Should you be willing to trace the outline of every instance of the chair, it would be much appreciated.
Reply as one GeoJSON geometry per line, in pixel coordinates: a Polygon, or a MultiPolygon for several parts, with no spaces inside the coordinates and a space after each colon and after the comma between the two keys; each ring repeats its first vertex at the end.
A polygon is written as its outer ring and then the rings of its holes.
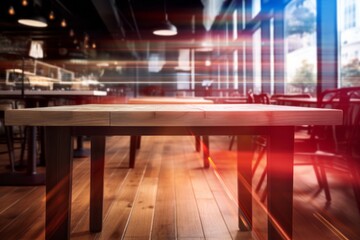
{"type": "Polygon", "coordinates": [[[277,100],[275,99],[283,97],[290,98],[311,98],[311,96],[312,95],[308,94],[304,93],[306,94],[273,94],[271,97],[272,100],[277,100]]]}
{"type": "Polygon", "coordinates": [[[249,94],[248,92],[248,103],[257,103],[266,104],[270,104],[270,98],[268,94],[267,93],[255,94],[254,94],[250,92],[249,94]]]}
{"type": "Polygon", "coordinates": [[[318,107],[340,109],[343,111],[343,124],[340,126],[329,126],[325,127],[317,126],[313,129],[311,140],[315,146],[315,151],[311,152],[295,152],[296,156],[307,156],[313,159],[317,165],[320,175],[321,185],[324,189],[327,201],[331,201],[331,196],[326,174],[326,169],[330,169],[349,174],[354,192],[356,202],[360,211],[359,165],[360,157],[360,87],[354,87],[352,88],[346,88],[327,90],[322,93],[318,102],[318,107]]]}
{"type": "Polygon", "coordinates": [[[6,153],[8,153],[9,157],[9,161],[11,172],[15,172],[16,171],[15,162],[15,150],[14,143],[16,142],[20,142],[20,149],[21,147],[20,156],[20,167],[24,166],[23,165],[23,162],[26,144],[26,138],[27,136],[25,127],[16,127],[14,132],[14,126],[5,126],[4,118],[5,114],[5,111],[11,109],[18,108],[19,106],[18,102],[14,101],[9,101],[5,100],[0,102],[0,128],[4,130],[3,131],[4,138],[0,140],[5,142],[7,146],[7,150],[6,153]]]}
{"type": "Polygon", "coordinates": [[[7,152],[9,156],[9,160],[10,166],[12,172],[15,172],[15,156],[14,152],[13,135],[12,127],[6,126],[4,124],[4,114],[5,110],[12,109],[13,107],[13,103],[11,102],[3,102],[1,103],[0,104],[0,127],[3,127],[4,131],[5,139],[4,139],[6,143],[7,147],[7,152]]]}
{"type": "MultiPolygon", "coordinates": [[[[343,124],[340,126],[312,126],[310,137],[306,141],[307,145],[312,147],[305,149],[297,150],[297,144],[302,143],[295,139],[295,157],[304,156],[310,158],[320,189],[324,190],[325,196],[327,201],[331,201],[331,197],[329,185],[327,180],[326,169],[338,170],[350,175],[352,179],[351,183],[353,188],[356,201],[360,212],[359,164],[360,158],[360,86],[353,88],[344,88],[324,91],[319,97],[318,107],[325,108],[341,109],[343,112],[343,124]]],[[[266,167],[265,169],[255,190],[259,190],[266,173],[266,167]]],[[[262,202],[266,197],[266,188],[261,198],[262,202]]],[[[304,163],[297,163],[293,165],[304,165],[304,163]]]]}

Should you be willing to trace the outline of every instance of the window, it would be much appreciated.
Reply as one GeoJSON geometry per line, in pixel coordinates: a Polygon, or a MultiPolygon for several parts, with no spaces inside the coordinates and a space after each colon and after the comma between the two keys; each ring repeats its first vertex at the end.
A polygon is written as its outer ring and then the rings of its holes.
{"type": "Polygon", "coordinates": [[[252,17],[254,17],[260,12],[261,8],[261,0],[253,0],[252,3],[252,17]]]}
{"type": "Polygon", "coordinates": [[[360,58],[359,54],[360,50],[360,12],[357,10],[360,9],[360,1],[356,0],[338,0],[337,4],[338,6],[338,23],[339,45],[339,77],[340,81],[338,85],[341,87],[356,86],[360,86],[360,58]]]}
{"type": "Polygon", "coordinates": [[[262,89],[261,88],[261,80],[262,82],[261,75],[261,29],[259,29],[255,31],[253,35],[253,41],[252,39],[253,45],[253,75],[254,79],[253,92],[256,93],[261,93],[262,89]]]}
{"type": "Polygon", "coordinates": [[[286,63],[285,79],[286,77],[286,86],[285,93],[308,93],[313,94],[315,93],[316,79],[317,72],[316,71],[317,62],[316,61],[317,57],[316,48],[316,0],[293,0],[286,6],[285,13],[285,25],[286,63]]]}
{"type": "Polygon", "coordinates": [[[344,6],[343,10],[344,14],[344,27],[345,31],[347,29],[354,28],[356,25],[356,7],[355,0],[345,0],[344,2],[344,6]]]}

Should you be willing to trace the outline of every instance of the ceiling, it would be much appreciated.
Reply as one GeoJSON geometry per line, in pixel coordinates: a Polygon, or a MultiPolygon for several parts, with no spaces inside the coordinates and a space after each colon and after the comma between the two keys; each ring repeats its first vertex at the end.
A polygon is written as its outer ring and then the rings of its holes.
{"type": "Polygon", "coordinates": [[[23,26],[17,23],[18,17],[25,13],[33,4],[33,0],[28,0],[28,6],[22,6],[22,0],[1,0],[0,5],[0,46],[8,44],[10,48],[26,48],[29,40],[39,40],[44,41],[49,57],[84,57],[84,52],[91,53],[92,43],[96,43],[96,52],[104,52],[111,55],[115,52],[122,54],[128,50],[129,43],[168,41],[185,41],[204,36],[205,30],[203,22],[203,8],[210,0],[85,0],[42,0],[42,14],[48,18],[50,11],[54,12],[55,20],[48,20],[48,27],[43,29],[23,26]],[[168,15],[168,19],[178,28],[178,35],[171,37],[164,37],[154,36],[152,32],[159,22],[165,20],[165,10],[168,15]],[[67,27],[60,27],[61,19],[66,19],[67,27]],[[83,40],[88,37],[89,50],[84,50],[86,46],[83,40]],[[11,16],[8,11],[11,5],[16,13],[11,16]],[[70,35],[71,29],[75,35],[70,35]]]}

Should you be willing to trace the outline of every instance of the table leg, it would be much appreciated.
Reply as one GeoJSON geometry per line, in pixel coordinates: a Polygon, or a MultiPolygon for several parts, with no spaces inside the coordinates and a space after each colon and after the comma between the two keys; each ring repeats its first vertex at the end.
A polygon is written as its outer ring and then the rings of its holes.
{"type": "Polygon", "coordinates": [[[46,167],[46,216],[45,235],[46,239],[70,239],[71,202],[72,169],[72,160],[73,142],[71,136],[71,127],[45,127],[45,157],[47,166],[46,167]]]}
{"type": "Polygon", "coordinates": [[[138,144],[138,136],[130,136],[130,141],[129,158],[129,168],[134,168],[135,164],[136,152],[138,144]]]}
{"type": "Polygon", "coordinates": [[[209,140],[209,136],[202,136],[203,142],[203,158],[204,168],[209,168],[209,140]]]}
{"type": "Polygon", "coordinates": [[[201,137],[199,136],[195,136],[195,150],[198,152],[200,152],[201,146],[201,137]]]}
{"type": "Polygon", "coordinates": [[[105,136],[92,136],[91,139],[91,180],[90,187],[91,185],[90,192],[90,232],[100,232],[102,229],[103,200],[104,178],[104,173],[105,151],[105,136]]]}
{"type": "Polygon", "coordinates": [[[76,143],[77,141],[77,146],[73,154],[75,155],[72,157],[79,158],[88,157],[89,155],[89,150],[84,148],[84,136],[77,136],[76,143]]]}
{"type": "Polygon", "coordinates": [[[268,211],[268,239],[292,239],[293,208],[293,163],[294,141],[294,127],[272,127],[270,131],[268,144],[267,167],[268,211]]]}
{"type": "Polygon", "coordinates": [[[238,194],[239,216],[239,229],[243,231],[250,231],[252,228],[252,170],[253,148],[253,136],[249,135],[240,135],[236,136],[237,140],[237,182],[238,194]]]}

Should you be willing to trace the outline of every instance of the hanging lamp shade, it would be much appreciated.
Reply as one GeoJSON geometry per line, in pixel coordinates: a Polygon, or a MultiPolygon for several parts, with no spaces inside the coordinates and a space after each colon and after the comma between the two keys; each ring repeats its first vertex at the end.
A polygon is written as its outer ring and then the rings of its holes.
{"type": "Polygon", "coordinates": [[[177,35],[177,30],[176,26],[171,23],[168,19],[167,14],[165,14],[165,20],[161,22],[159,26],[155,29],[154,29],[153,33],[154,35],[163,36],[172,36],[177,35]]]}
{"type": "Polygon", "coordinates": [[[18,19],[18,23],[20,23],[20,24],[32,27],[36,27],[41,28],[47,27],[47,22],[45,18],[40,14],[41,12],[42,3],[41,0],[34,0],[33,3],[32,9],[27,12],[26,12],[25,16],[22,17],[18,19]]]}
{"type": "Polygon", "coordinates": [[[47,27],[47,23],[46,19],[41,16],[32,16],[30,17],[29,17],[18,19],[18,23],[20,23],[20,24],[32,27],[37,27],[42,28],[47,27]]]}

